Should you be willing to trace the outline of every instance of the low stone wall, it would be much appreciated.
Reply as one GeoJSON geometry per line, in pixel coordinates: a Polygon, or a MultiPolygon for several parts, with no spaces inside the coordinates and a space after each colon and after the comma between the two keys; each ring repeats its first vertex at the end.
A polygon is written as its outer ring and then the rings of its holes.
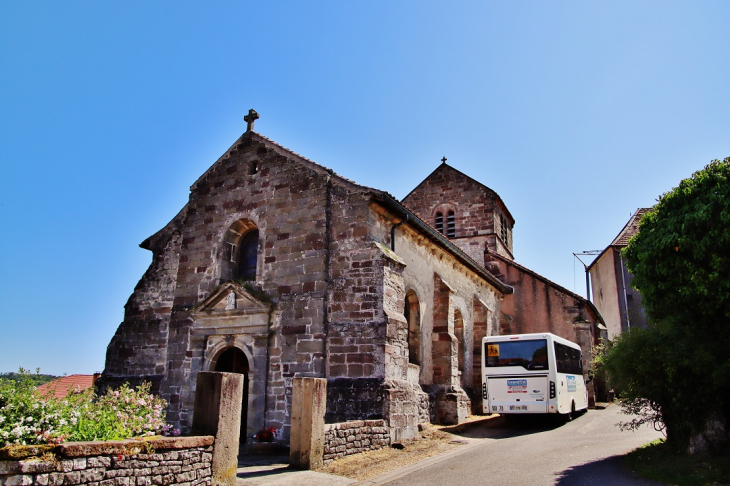
{"type": "Polygon", "coordinates": [[[67,443],[56,446],[11,446],[0,449],[0,486],[51,486],[74,485],[107,486],[149,486],[153,485],[210,486],[212,478],[212,455],[214,438],[210,436],[159,438],[147,440],[135,440],[67,443]]]}
{"type": "Polygon", "coordinates": [[[358,453],[390,446],[390,434],[384,420],[359,420],[332,424],[325,424],[325,432],[323,462],[327,464],[335,459],[358,453]]]}

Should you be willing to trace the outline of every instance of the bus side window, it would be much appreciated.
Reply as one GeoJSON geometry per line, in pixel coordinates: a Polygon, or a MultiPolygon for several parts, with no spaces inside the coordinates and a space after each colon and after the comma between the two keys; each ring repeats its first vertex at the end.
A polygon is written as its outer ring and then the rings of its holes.
{"type": "Polygon", "coordinates": [[[554,348],[557,368],[557,372],[579,375],[583,374],[581,355],[581,351],[556,342],[554,344],[554,348]]]}

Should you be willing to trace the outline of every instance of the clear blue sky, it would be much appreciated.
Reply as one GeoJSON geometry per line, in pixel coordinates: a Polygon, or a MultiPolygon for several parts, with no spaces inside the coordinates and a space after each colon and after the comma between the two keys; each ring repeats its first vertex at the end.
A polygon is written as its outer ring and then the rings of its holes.
{"type": "Polygon", "coordinates": [[[450,164],[498,192],[515,218],[515,260],[573,291],[584,293],[583,270],[571,253],[606,247],[638,207],[651,206],[658,196],[713,159],[730,156],[730,1],[486,2],[384,1],[338,2],[37,1],[0,2],[0,265],[0,371],[14,371],[20,366],[54,374],[89,373],[103,369],[106,346],[123,317],[123,305],[152,259],[138,244],[164,226],[186,203],[189,187],[245,130],[244,116],[250,107],[259,111],[258,132],[354,181],[403,197],[447,157],[450,164]]]}

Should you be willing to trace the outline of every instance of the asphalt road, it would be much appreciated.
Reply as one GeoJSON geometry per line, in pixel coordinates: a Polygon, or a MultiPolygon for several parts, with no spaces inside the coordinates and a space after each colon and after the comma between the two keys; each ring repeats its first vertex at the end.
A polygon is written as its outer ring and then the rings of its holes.
{"type": "Polygon", "coordinates": [[[662,435],[647,426],[636,432],[622,432],[614,425],[625,418],[618,406],[614,405],[602,410],[592,410],[568,423],[557,420],[532,420],[510,423],[500,419],[490,421],[465,433],[464,438],[467,444],[453,452],[378,479],[368,484],[386,484],[390,486],[456,485],[460,486],[493,485],[505,486],[514,485],[551,485],[570,486],[579,485],[602,486],[607,485],[646,486],[660,484],[639,479],[622,467],[618,457],[662,435]]]}

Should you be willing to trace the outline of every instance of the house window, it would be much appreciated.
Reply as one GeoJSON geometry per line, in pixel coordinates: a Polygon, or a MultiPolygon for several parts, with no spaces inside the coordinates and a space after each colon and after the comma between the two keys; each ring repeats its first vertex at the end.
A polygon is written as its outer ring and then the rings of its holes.
{"type": "Polygon", "coordinates": [[[455,216],[454,211],[449,210],[447,216],[447,233],[446,233],[448,238],[454,238],[455,236],[455,216]]]}
{"type": "Polygon", "coordinates": [[[255,229],[253,229],[244,234],[239,243],[239,255],[237,269],[237,277],[245,280],[255,280],[256,274],[258,247],[259,232],[255,229]]]}
{"type": "Polygon", "coordinates": [[[443,215],[440,211],[436,213],[435,222],[435,227],[437,231],[443,234],[444,227],[443,222],[443,215]]]}

